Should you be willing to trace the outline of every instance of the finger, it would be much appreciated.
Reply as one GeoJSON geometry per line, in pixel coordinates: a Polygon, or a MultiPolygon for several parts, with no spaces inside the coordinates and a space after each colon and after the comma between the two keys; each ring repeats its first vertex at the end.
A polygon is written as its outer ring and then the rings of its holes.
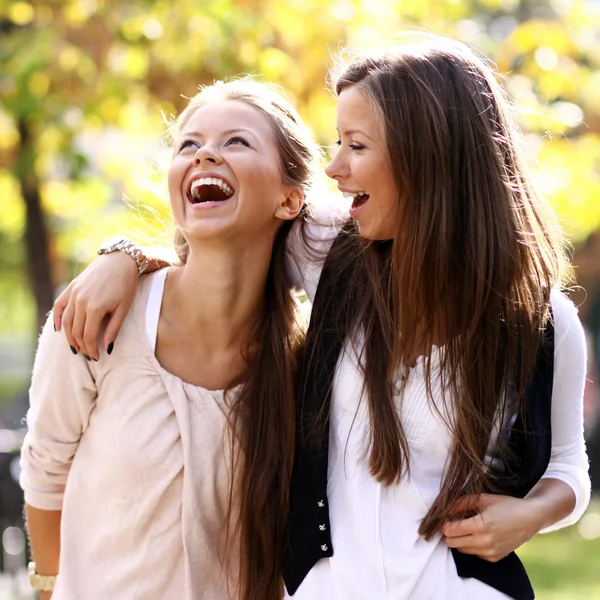
{"type": "Polygon", "coordinates": [[[454,537],[468,535],[473,535],[479,533],[488,529],[480,514],[473,517],[461,520],[449,521],[442,526],[441,530],[444,535],[448,537],[454,537]]]}
{"type": "Polygon", "coordinates": [[[102,311],[98,309],[88,308],[86,315],[83,333],[83,340],[87,355],[97,360],[99,359],[98,341],[98,337],[102,321],[105,315],[102,311]]]}
{"type": "Polygon", "coordinates": [[[61,293],[56,299],[53,306],[53,319],[54,327],[55,331],[60,331],[62,324],[62,317],[63,313],[69,302],[71,295],[72,288],[70,283],[61,293]]]}
{"type": "Polygon", "coordinates": [[[78,295],[74,303],[73,320],[71,328],[71,334],[76,343],[78,348],[86,355],[88,356],[88,350],[85,346],[83,335],[86,317],[86,305],[87,303],[84,297],[78,295]]]}
{"type": "Polygon", "coordinates": [[[495,551],[491,550],[485,550],[479,549],[475,547],[467,547],[463,549],[459,549],[459,551],[465,554],[470,554],[478,556],[480,558],[489,562],[497,562],[508,555],[506,554],[499,554],[495,551]]]}
{"type": "Polygon", "coordinates": [[[62,328],[68,343],[73,353],[75,354],[79,351],[79,347],[77,343],[72,334],[72,328],[74,316],[74,305],[73,298],[71,298],[62,315],[62,328]]]}
{"type": "Polygon", "coordinates": [[[490,562],[495,562],[501,558],[501,557],[494,553],[493,552],[485,551],[476,546],[466,545],[460,548],[456,547],[456,550],[464,554],[476,555],[481,558],[490,562]]]}
{"type": "MultiPolygon", "coordinates": [[[[463,551],[463,548],[474,548],[478,546],[474,541],[474,535],[465,535],[463,536],[450,537],[446,536],[445,539],[446,546],[450,548],[455,548],[463,551]]],[[[481,548],[478,549],[481,550],[481,548]]]]}
{"type": "Polygon", "coordinates": [[[127,312],[127,310],[119,305],[111,314],[106,326],[103,338],[103,345],[109,355],[111,352],[127,312]]]}

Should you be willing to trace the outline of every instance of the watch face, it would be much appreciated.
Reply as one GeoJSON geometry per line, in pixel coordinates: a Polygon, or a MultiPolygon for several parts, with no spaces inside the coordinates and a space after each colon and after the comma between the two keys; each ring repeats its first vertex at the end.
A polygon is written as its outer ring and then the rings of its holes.
{"type": "Polygon", "coordinates": [[[112,238],[102,243],[98,251],[100,254],[109,253],[119,249],[121,244],[125,241],[123,238],[112,238]]]}

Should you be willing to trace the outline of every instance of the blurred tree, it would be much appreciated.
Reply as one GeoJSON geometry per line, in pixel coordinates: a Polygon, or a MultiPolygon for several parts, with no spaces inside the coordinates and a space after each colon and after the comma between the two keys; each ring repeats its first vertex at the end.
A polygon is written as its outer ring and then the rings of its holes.
{"type": "Polygon", "coordinates": [[[158,180],[138,167],[140,163],[150,164],[161,148],[155,143],[161,131],[161,112],[168,116],[180,110],[199,84],[242,73],[258,74],[287,88],[320,142],[327,144],[334,140],[334,103],[324,84],[330,53],[346,42],[391,33],[408,26],[426,24],[431,30],[456,36],[494,58],[500,71],[508,76],[507,86],[519,105],[536,163],[537,184],[563,214],[572,237],[582,239],[600,225],[600,102],[600,16],[593,4],[575,0],[428,0],[402,3],[395,0],[176,0],[2,0],[0,8],[0,329],[32,327],[34,313],[38,327],[49,309],[55,286],[73,275],[78,265],[91,259],[97,243],[109,233],[142,229],[151,233],[163,228],[163,200],[150,189],[158,180]],[[25,271],[35,299],[36,311],[26,290],[25,271]],[[129,204],[147,206],[142,218],[129,204]]]}
{"type": "MultiPolygon", "coordinates": [[[[336,38],[343,37],[343,24],[331,29],[325,16],[305,6],[299,14],[283,4],[263,16],[261,3],[221,1],[206,2],[173,2],[16,1],[5,3],[0,14],[0,59],[2,63],[0,129],[3,140],[0,146],[2,209],[10,217],[2,222],[2,256],[24,241],[32,290],[36,301],[38,327],[44,320],[52,300],[56,281],[65,278],[59,263],[77,257],[77,242],[83,236],[68,233],[82,226],[82,218],[113,208],[123,187],[112,190],[107,178],[126,181],[126,168],[118,148],[92,148],[82,152],[82,143],[106,143],[111,126],[137,138],[157,134],[161,110],[168,115],[182,108],[186,96],[193,94],[197,86],[227,75],[245,72],[261,72],[268,80],[279,80],[306,101],[314,99],[322,89],[328,48],[315,43],[325,30],[336,38]],[[305,24],[306,35],[287,35],[299,24],[305,24]]],[[[14,285],[21,261],[2,269],[14,285]]],[[[93,227],[85,223],[85,234],[94,237],[93,227]]],[[[118,145],[118,134],[112,138],[118,145]]]]}

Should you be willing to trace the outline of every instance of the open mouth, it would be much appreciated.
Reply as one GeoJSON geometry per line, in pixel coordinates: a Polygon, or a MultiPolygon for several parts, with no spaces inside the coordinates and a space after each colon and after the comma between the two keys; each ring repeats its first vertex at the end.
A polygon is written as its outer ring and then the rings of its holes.
{"type": "Polygon", "coordinates": [[[357,192],[359,193],[351,192],[344,192],[343,194],[345,198],[353,198],[352,204],[352,208],[357,208],[367,202],[370,197],[368,193],[364,192],[357,192]]]}
{"type": "Polygon", "coordinates": [[[193,180],[188,193],[188,198],[191,203],[195,204],[224,202],[232,197],[234,193],[233,188],[221,179],[210,177],[206,177],[193,180]]]}

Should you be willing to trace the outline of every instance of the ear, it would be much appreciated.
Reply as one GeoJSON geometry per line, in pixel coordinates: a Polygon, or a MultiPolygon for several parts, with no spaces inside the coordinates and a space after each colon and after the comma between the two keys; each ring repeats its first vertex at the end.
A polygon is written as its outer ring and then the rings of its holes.
{"type": "Polygon", "coordinates": [[[275,217],[284,220],[292,220],[296,218],[300,212],[304,203],[304,193],[300,187],[291,187],[287,189],[284,197],[276,208],[275,217]]]}

